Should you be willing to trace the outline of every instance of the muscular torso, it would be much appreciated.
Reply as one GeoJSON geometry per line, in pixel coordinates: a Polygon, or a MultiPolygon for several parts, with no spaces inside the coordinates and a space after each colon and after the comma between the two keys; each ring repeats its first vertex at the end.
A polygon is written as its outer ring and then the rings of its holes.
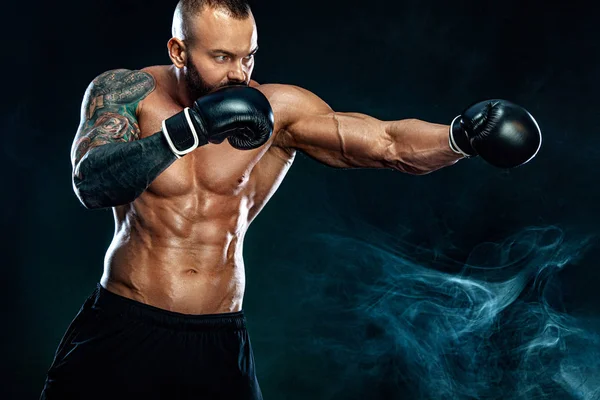
{"type": "MultiPolygon", "coordinates": [[[[281,121],[275,108],[275,133],[266,144],[255,150],[244,151],[236,150],[225,141],[218,145],[210,144],[197,149],[176,161],[155,180],[143,194],[130,204],[114,208],[116,228],[115,235],[106,255],[104,272],[101,283],[108,290],[129,298],[164,309],[187,314],[207,314],[240,311],[246,284],[243,257],[243,240],[249,225],[278,187],[293,160],[293,153],[274,144],[281,121]]],[[[169,94],[170,83],[166,65],[146,69],[156,80],[156,89],[140,103],[137,116],[142,139],[161,130],[161,121],[182,110],[169,94]]],[[[268,90],[261,90],[272,101],[268,90]]]]}

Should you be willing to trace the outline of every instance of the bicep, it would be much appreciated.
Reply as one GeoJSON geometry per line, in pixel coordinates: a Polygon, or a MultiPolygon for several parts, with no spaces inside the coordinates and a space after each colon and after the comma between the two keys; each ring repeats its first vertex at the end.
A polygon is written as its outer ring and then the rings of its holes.
{"type": "Polygon", "coordinates": [[[75,166],[85,155],[92,148],[109,143],[128,142],[139,138],[139,129],[135,120],[117,112],[105,111],[95,118],[85,121],[80,129],[77,133],[72,146],[71,157],[73,166],[75,166]]]}
{"type": "Polygon", "coordinates": [[[334,112],[325,102],[315,95],[301,88],[291,95],[287,103],[286,123],[280,134],[283,146],[300,150],[318,161],[334,167],[385,167],[381,157],[387,150],[389,142],[386,138],[382,121],[361,113],[334,112]]]}
{"type": "Polygon", "coordinates": [[[138,103],[149,94],[155,87],[154,79],[148,73],[140,71],[116,70],[106,72],[97,77],[89,86],[84,96],[81,109],[81,121],[74,140],[71,151],[71,160],[74,168],[91,148],[110,143],[128,142],[139,139],[140,130],[137,121],[136,111],[138,103]]]}

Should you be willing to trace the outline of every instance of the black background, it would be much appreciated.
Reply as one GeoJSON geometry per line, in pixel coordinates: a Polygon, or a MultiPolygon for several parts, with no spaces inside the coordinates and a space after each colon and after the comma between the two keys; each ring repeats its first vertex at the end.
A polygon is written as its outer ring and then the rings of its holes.
{"type": "MultiPolygon", "coordinates": [[[[549,386],[526,392],[515,378],[486,383],[487,389],[471,395],[455,392],[452,398],[436,393],[426,371],[420,377],[410,372],[409,354],[384,349],[374,353],[357,347],[356,331],[377,342],[379,329],[390,333],[389,326],[370,321],[366,309],[360,318],[346,312],[362,304],[375,275],[383,280],[387,273],[360,249],[371,244],[389,249],[376,251],[379,261],[396,252],[438,271],[464,261],[485,243],[498,243],[538,228],[562,237],[552,245],[569,261],[553,273],[552,307],[586,325],[582,348],[567,347],[548,356],[555,361],[592,354],[598,343],[600,306],[597,232],[600,192],[595,162],[598,156],[599,29],[595,11],[585,2],[571,1],[556,5],[535,1],[471,2],[424,1],[260,1],[253,4],[260,46],[253,78],[262,83],[284,83],[302,86],[320,96],[336,111],[362,112],[384,120],[415,118],[447,124],[471,102],[491,98],[504,98],[526,107],[536,118],[545,137],[539,155],[527,165],[509,171],[497,170],[478,159],[464,160],[453,166],[425,176],[412,176],[389,170],[336,170],[299,155],[280,189],[250,228],[245,245],[247,284],[245,304],[262,389],[266,399],[513,398],[599,398],[600,381],[591,379],[577,394],[549,386]]],[[[136,69],[169,62],[166,49],[175,1],[19,1],[10,6],[4,22],[2,120],[3,221],[2,378],[0,398],[37,398],[56,347],[67,326],[102,274],[103,255],[113,235],[113,219],[109,211],[88,211],[79,204],[71,189],[69,151],[79,119],[79,109],[85,87],[99,73],[114,68],[136,69]]],[[[506,370],[514,369],[509,346],[498,340],[497,353],[508,357],[506,370]]],[[[551,265],[541,247],[532,249],[551,265]]],[[[600,375],[592,364],[591,377],[600,375]]]]}

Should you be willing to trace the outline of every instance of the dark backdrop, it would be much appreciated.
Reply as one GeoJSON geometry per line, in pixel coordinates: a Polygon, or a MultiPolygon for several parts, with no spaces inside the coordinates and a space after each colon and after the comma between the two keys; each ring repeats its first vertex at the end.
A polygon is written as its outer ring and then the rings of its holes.
{"type": "MultiPolygon", "coordinates": [[[[595,161],[598,157],[599,30],[594,9],[580,0],[550,6],[547,2],[510,0],[501,2],[286,0],[262,0],[254,5],[260,48],[253,77],[260,82],[296,84],[315,92],[336,110],[362,112],[386,120],[413,118],[448,124],[468,103],[489,98],[503,98],[525,106],[536,118],[545,136],[541,151],[530,164],[506,172],[475,158],[425,176],[412,176],[389,170],[335,170],[300,155],[277,193],[250,228],[245,245],[247,284],[245,304],[261,385],[266,399],[600,399],[600,307],[597,228],[600,193],[595,161]]],[[[103,254],[113,235],[113,220],[110,211],[88,211],[79,204],[71,189],[69,151],[77,125],[83,92],[90,81],[104,70],[170,63],[166,51],[174,1],[76,1],[46,2],[34,0],[5,5],[2,114],[3,228],[2,370],[0,398],[37,398],[56,347],[67,326],[102,274],[103,254]]]]}

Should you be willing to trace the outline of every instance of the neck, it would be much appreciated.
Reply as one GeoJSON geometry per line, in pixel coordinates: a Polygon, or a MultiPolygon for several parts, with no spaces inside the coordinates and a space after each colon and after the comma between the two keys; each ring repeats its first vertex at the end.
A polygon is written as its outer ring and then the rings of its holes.
{"type": "Polygon", "coordinates": [[[173,88],[171,96],[177,103],[183,107],[191,107],[194,101],[195,101],[190,94],[186,84],[182,68],[178,68],[173,65],[169,66],[169,73],[174,83],[171,87],[173,88]]]}

